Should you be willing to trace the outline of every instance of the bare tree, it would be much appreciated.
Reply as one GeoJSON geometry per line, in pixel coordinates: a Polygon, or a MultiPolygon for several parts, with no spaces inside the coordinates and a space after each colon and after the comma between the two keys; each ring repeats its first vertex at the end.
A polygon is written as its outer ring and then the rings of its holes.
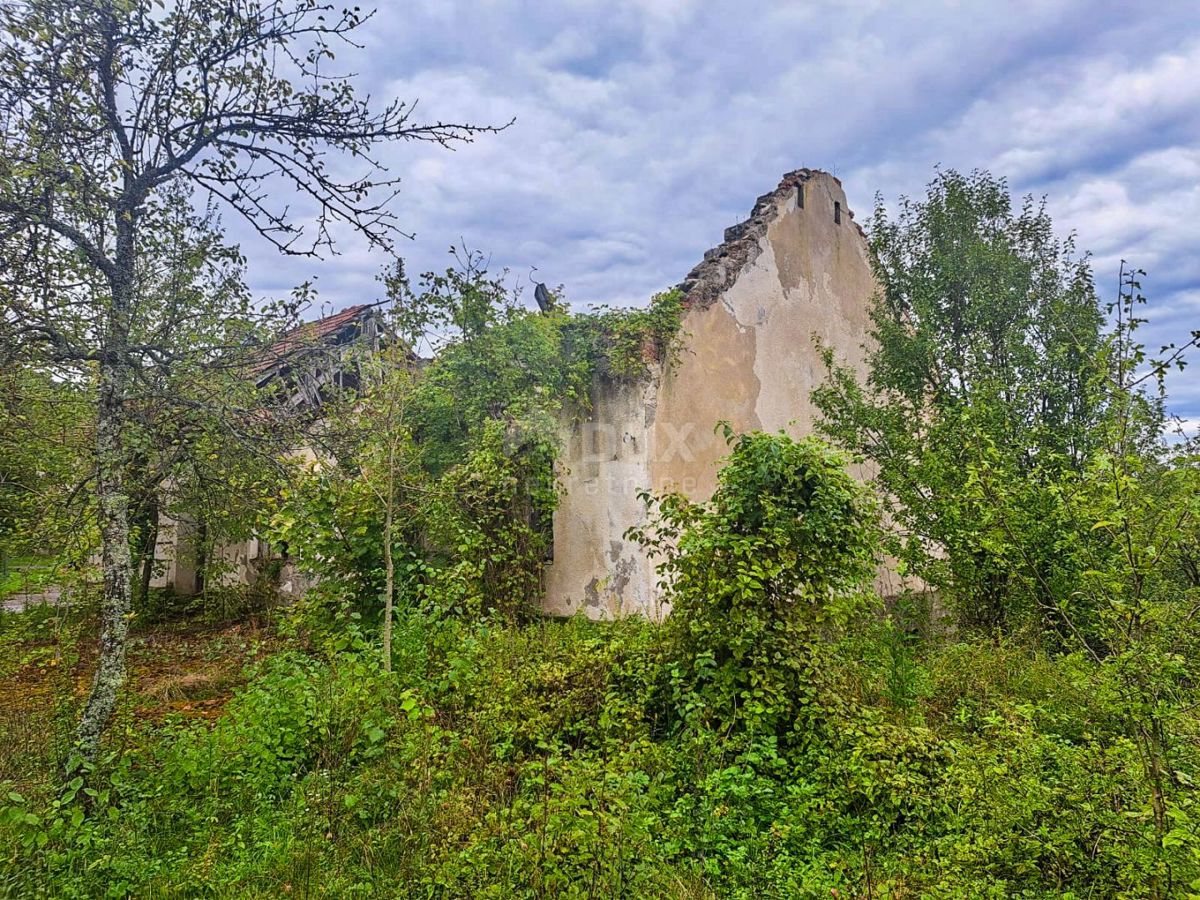
{"type": "Polygon", "coordinates": [[[76,734],[81,758],[93,760],[123,684],[131,582],[128,420],[131,400],[141,372],[173,366],[186,354],[140,324],[138,271],[171,207],[164,193],[172,184],[187,183],[232,208],[283,253],[314,255],[333,248],[332,225],[343,224],[385,249],[400,231],[388,205],[398,184],[372,154],[383,144],[399,140],[432,142],[447,147],[494,128],[414,121],[412,104],[396,101],[377,109],[356,94],[353,76],[336,72],[335,50],[348,46],[370,15],[311,0],[27,0],[0,5],[0,247],[3,251],[1,336],[10,355],[36,354],[95,373],[95,469],[103,571],[102,622],[97,673],[76,734]],[[364,172],[343,177],[342,160],[364,172]],[[292,201],[300,206],[308,225],[301,225],[292,201]]]}

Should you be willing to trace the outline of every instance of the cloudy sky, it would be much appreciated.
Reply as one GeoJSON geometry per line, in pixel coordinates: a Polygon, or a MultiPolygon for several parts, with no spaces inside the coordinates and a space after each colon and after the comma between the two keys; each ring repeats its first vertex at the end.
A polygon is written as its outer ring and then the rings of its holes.
{"type": "MultiPolygon", "coordinates": [[[[1111,295],[1122,256],[1145,268],[1156,344],[1200,325],[1200,11],[1195,0],[1138,3],[1073,0],[777,0],[547,0],[411,0],[386,4],[364,30],[362,53],[344,59],[374,96],[416,99],[428,119],[516,124],[453,153],[411,144],[388,149],[384,158],[404,182],[395,210],[416,238],[401,249],[412,272],[446,267],[451,243],[480,249],[525,285],[531,268],[577,303],[636,304],[680,279],[786,170],[823,167],[843,179],[851,205],[864,219],[878,190],[888,200],[920,192],[936,166],[987,169],[1007,177],[1016,192],[1046,195],[1055,223],[1093,253],[1100,288],[1111,295]]],[[[380,260],[349,239],[341,255],[322,262],[282,260],[237,230],[251,259],[250,280],[257,292],[278,295],[313,275],[326,309],[376,299],[380,260]]],[[[1175,412],[1200,422],[1200,360],[1171,386],[1175,412]]]]}

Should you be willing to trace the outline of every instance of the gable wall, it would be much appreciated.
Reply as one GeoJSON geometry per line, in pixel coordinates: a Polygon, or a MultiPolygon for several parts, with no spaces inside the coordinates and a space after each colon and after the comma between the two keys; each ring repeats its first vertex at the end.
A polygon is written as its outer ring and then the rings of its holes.
{"type": "Polygon", "coordinates": [[[715,487],[719,462],[728,450],[723,437],[713,431],[720,420],[729,421],[736,430],[784,430],[796,437],[812,433],[815,413],[808,395],[824,378],[824,368],[814,345],[814,334],[862,372],[870,301],[875,289],[864,237],[852,218],[841,184],[829,174],[804,169],[785,176],[776,190],[759,199],[749,221],[727,231],[725,243],[710,252],[682,284],[688,309],[682,320],[683,349],[675,366],[657,369],[645,384],[595,383],[590,418],[582,423],[563,418],[560,474],[565,491],[554,521],[554,559],[546,571],[546,612],[605,619],[635,612],[658,619],[669,611],[659,602],[653,561],[622,536],[628,528],[645,523],[646,511],[638,490],[679,490],[693,499],[708,499],[715,487]],[[798,205],[798,188],[803,185],[804,204],[798,205]],[[835,222],[835,204],[840,204],[841,222],[835,222]]]}

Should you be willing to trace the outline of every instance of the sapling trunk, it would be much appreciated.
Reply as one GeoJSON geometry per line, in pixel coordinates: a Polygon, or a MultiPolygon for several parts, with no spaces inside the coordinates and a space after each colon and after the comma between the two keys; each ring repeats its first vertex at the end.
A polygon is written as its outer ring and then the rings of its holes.
{"type": "MultiPolygon", "coordinates": [[[[392,668],[392,654],[393,616],[395,581],[394,563],[392,547],[394,516],[394,486],[389,483],[389,493],[386,505],[384,532],[385,588],[383,634],[383,663],[385,671],[390,672],[392,668]]],[[[393,480],[389,471],[389,482],[393,480]]],[[[394,471],[394,461],[390,464],[394,471]]]]}
{"type": "Polygon", "coordinates": [[[140,527],[138,564],[140,568],[140,578],[136,600],[135,609],[145,610],[148,602],[150,587],[153,579],[159,530],[159,509],[157,497],[152,494],[147,501],[148,508],[140,527]]]}

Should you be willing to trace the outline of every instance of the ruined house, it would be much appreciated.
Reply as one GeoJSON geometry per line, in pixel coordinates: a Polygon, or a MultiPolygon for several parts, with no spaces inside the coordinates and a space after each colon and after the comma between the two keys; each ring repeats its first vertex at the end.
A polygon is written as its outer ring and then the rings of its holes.
{"type": "Polygon", "coordinates": [[[737,430],[785,431],[797,438],[814,431],[815,410],[809,396],[826,374],[814,339],[832,348],[841,359],[862,372],[869,326],[869,302],[875,290],[864,234],[855,223],[839,180],[826,172],[802,169],[785,175],[775,190],[759,198],[747,220],[726,230],[723,243],[708,252],[680,285],[685,304],[678,361],[659,365],[640,383],[597,379],[592,388],[592,408],[586,420],[562,417],[560,475],[565,490],[553,522],[554,554],[546,572],[544,609],[551,614],[608,618],[637,613],[659,619],[667,612],[658,596],[654,563],[641,548],[623,538],[627,530],[646,521],[647,511],[638,491],[677,490],[696,500],[707,499],[715,488],[719,463],[728,448],[714,427],[724,419],[737,430]]]}
{"type": "MultiPolygon", "coordinates": [[[[259,388],[274,389],[278,403],[315,414],[332,391],[357,391],[363,379],[362,362],[366,353],[377,352],[388,337],[377,305],[356,305],[287,331],[259,354],[249,373],[259,388]]],[[[156,570],[152,586],[169,588],[184,596],[201,592],[206,568],[217,571],[223,584],[252,583],[279,557],[276,549],[263,539],[253,538],[217,547],[218,566],[204,565],[204,522],[198,517],[172,518],[163,514],[155,552],[156,570]]],[[[282,565],[279,588],[286,594],[300,593],[307,581],[289,565],[282,565]]]]}
{"type": "MultiPolygon", "coordinates": [[[[785,431],[797,437],[813,432],[816,413],[809,394],[826,376],[817,340],[863,374],[874,283],[864,234],[854,221],[839,179],[823,171],[802,169],[786,174],[774,190],[758,199],[747,220],[726,230],[723,243],[709,251],[679,286],[685,306],[676,358],[653,364],[648,377],[637,381],[596,376],[586,417],[565,409],[560,420],[561,454],[557,469],[564,492],[553,519],[553,552],[545,570],[543,608],[551,615],[611,618],[634,613],[660,619],[667,611],[658,594],[654,560],[623,535],[646,520],[648,511],[638,492],[676,490],[697,501],[710,497],[727,445],[715,426],[728,421],[735,430],[785,431]]],[[[362,346],[379,347],[378,314],[371,306],[355,306],[287,333],[265,354],[253,374],[262,387],[278,381],[288,403],[317,408],[327,386],[354,387],[362,346]]],[[[175,523],[176,540],[166,536],[160,551],[165,569],[158,582],[186,593],[199,589],[194,558],[187,553],[189,523],[175,523]]],[[[230,580],[251,581],[271,558],[273,550],[264,542],[254,540],[221,549],[230,580]]],[[[884,572],[879,586],[886,594],[898,591],[893,577],[884,572]]],[[[302,582],[286,570],[282,587],[298,589],[302,582]]]]}

